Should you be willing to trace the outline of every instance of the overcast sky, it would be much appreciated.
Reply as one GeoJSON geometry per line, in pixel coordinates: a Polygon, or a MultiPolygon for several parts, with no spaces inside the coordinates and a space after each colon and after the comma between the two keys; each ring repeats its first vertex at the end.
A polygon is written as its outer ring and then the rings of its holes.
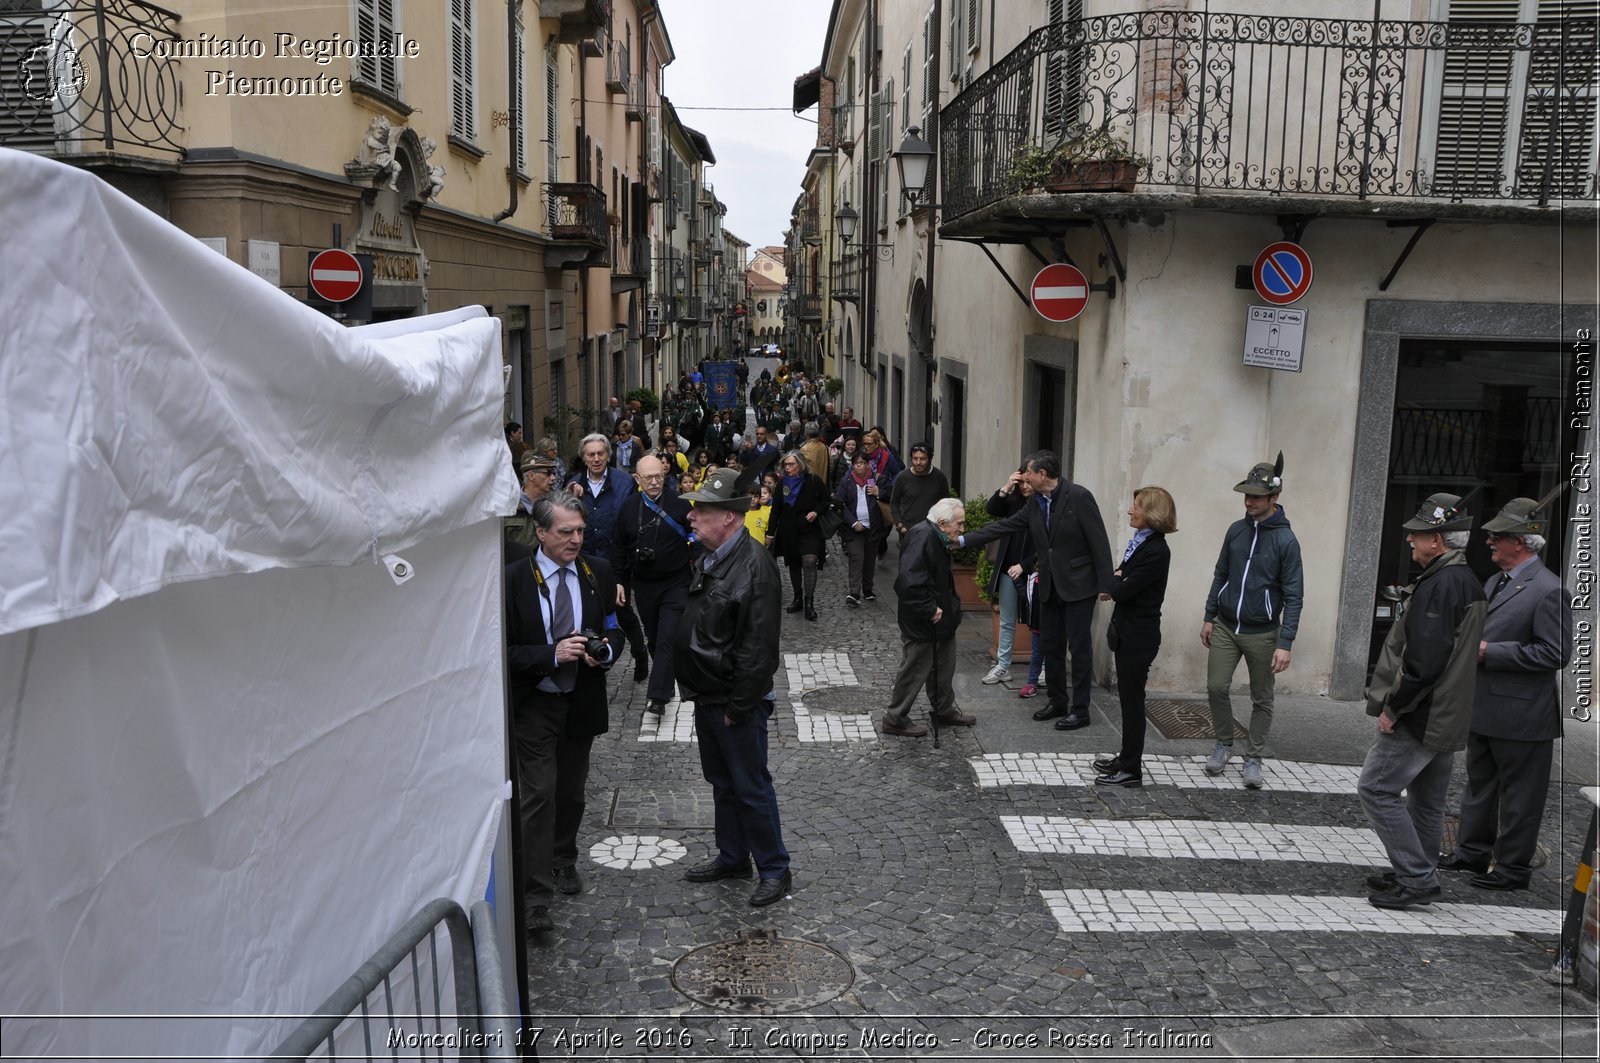
{"type": "Polygon", "coordinates": [[[676,59],[664,72],[664,87],[682,122],[706,134],[718,163],[707,171],[716,196],[729,207],[725,227],[754,247],[781,243],[817,132],[815,106],[798,118],[792,112],[793,79],[819,65],[832,0],[660,0],[676,59]],[[704,107],[763,107],[775,110],[722,111],[696,109],[704,107]]]}

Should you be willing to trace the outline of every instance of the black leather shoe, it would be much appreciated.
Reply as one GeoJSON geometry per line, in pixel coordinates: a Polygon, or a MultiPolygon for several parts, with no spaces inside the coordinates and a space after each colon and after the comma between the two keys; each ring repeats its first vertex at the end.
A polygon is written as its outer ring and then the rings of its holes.
{"type": "Polygon", "coordinates": [[[1130,787],[1142,787],[1142,775],[1119,770],[1113,773],[1098,776],[1094,781],[1095,785],[1130,787]]]}
{"type": "Polygon", "coordinates": [[[1072,711],[1054,723],[1055,730],[1066,731],[1078,729],[1089,726],[1091,721],[1087,713],[1080,711],[1072,711]]]}
{"type": "Polygon", "coordinates": [[[525,929],[530,933],[549,932],[554,931],[554,923],[550,916],[549,909],[547,905],[530,905],[527,910],[525,918],[525,929]]]}
{"type": "Polygon", "coordinates": [[[638,683],[643,682],[647,680],[649,675],[650,663],[648,658],[643,657],[635,658],[635,667],[633,675],[633,682],[638,683]]]}
{"type": "Polygon", "coordinates": [[[715,858],[705,863],[689,868],[684,875],[685,880],[693,882],[710,882],[728,878],[750,878],[752,873],[752,866],[747,862],[736,865],[724,865],[715,858]]]}
{"type": "Polygon", "coordinates": [[[750,899],[750,905],[754,907],[761,907],[773,904],[782,899],[787,895],[792,885],[792,874],[787,871],[778,879],[762,879],[750,899]]]}
{"type": "Polygon", "coordinates": [[[1391,871],[1367,876],[1364,881],[1367,888],[1374,892],[1385,892],[1395,888],[1397,884],[1397,878],[1395,872],[1391,871]]]}
{"type": "Polygon", "coordinates": [[[1100,774],[1113,774],[1121,770],[1120,760],[1117,756],[1096,758],[1093,762],[1093,766],[1096,772],[1100,774]]]}
{"type": "Polygon", "coordinates": [[[1483,874],[1489,870],[1487,863],[1479,863],[1463,860],[1454,853],[1447,857],[1441,857],[1437,865],[1438,869],[1444,871],[1467,871],[1476,874],[1483,874]]]}
{"type": "Polygon", "coordinates": [[[801,599],[795,598],[785,611],[791,614],[803,612],[804,605],[801,599]]]}
{"type": "Polygon", "coordinates": [[[1046,706],[1036,711],[1032,714],[1032,718],[1037,721],[1044,721],[1067,715],[1070,711],[1070,709],[1047,704],[1046,706]]]}
{"type": "Polygon", "coordinates": [[[1495,891],[1506,891],[1525,890],[1529,888],[1529,882],[1514,879],[1500,870],[1496,869],[1485,873],[1475,875],[1469,880],[1471,885],[1478,888],[1495,891]]]}
{"type": "Polygon", "coordinates": [[[1368,899],[1371,904],[1377,907],[1394,910],[1402,910],[1417,906],[1425,906],[1442,897],[1442,889],[1437,886],[1427,889],[1420,889],[1409,887],[1396,883],[1390,889],[1370,895],[1368,899]]]}
{"type": "Polygon", "coordinates": [[[818,621],[818,615],[812,603],[809,600],[805,605],[804,612],[804,616],[807,621],[818,621]]]}
{"type": "Polygon", "coordinates": [[[553,874],[554,882],[557,889],[564,894],[572,895],[581,893],[583,889],[582,881],[574,865],[553,868],[553,874]]]}
{"type": "Polygon", "coordinates": [[[654,715],[660,716],[664,715],[666,703],[661,701],[650,701],[646,707],[646,711],[654,715]]]}

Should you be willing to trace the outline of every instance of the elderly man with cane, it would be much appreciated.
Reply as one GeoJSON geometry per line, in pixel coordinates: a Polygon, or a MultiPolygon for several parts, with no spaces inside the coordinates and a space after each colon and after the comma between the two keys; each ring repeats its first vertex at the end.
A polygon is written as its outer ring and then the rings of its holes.
{"type": "Polygon", "coordinates": [[[903,644],[903,657],[881,728],[883,734],[917,738],[928,734],[927,728],[912,722],[909,714],[919,689],[925,686],[930,703],[930,718],[936,726],[972,726],[976,717],[959,712],[954,702],[953,679],[955,668],[954,636],[961,619],[961,608],[952,573],[951,545],[965,530],[965,509],[960,499],[946,498],[934,503],[926,519],[909,528],[901,554],[896,589],[898,597],[898,618],[903,644]]]}

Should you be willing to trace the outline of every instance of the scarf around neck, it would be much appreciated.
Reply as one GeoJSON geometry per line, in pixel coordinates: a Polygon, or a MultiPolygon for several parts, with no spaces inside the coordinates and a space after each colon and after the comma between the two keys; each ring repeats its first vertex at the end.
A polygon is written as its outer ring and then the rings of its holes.
{"type": "Polygon", "coordinates": [[[792,506],[797,503],[798,495],[805,477],[801,474],[792,476],[786,475],[782,477],[786,505],[792,506]]]}

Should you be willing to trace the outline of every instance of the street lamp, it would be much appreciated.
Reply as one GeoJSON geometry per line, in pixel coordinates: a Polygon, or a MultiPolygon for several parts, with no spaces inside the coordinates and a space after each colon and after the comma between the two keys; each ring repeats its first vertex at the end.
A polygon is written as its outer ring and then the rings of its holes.
{"type": "MultiPolygon", "coordinates": [[[[892,154],[898,168],[904,193],[911,201],[914,209],[927,180],[929,169],[935,153],[933,147],[920,136],[920,127],[912,126],[899,146],[892,154]]],[[[929,207],[933,204],[922,204],[929,207]]]]}
{"type": "Polygon", "coordinates": [[[676,265],[673,275],[672,281],[674,294],[680,296],[684,295],[686,288],[686,278],[681,262],[676,265]]]}
{"type": "Polygon", "coordinates": [[[855,233],[859,219],[859,214],[847,202],[836,214],[836,223],[842,238],[847,245],[851,241],[855,233]]]}
{"type": "MultiPolygon", "coordinates": [[[[859,214],[846,200],[845,204],[835,215],[836,226],[847,249],[858,227],[859,214]]],[[[881,261],[893,261],[893,244],[862,243],[863,252],[869,248],[875,249],[881,261]]]]}

